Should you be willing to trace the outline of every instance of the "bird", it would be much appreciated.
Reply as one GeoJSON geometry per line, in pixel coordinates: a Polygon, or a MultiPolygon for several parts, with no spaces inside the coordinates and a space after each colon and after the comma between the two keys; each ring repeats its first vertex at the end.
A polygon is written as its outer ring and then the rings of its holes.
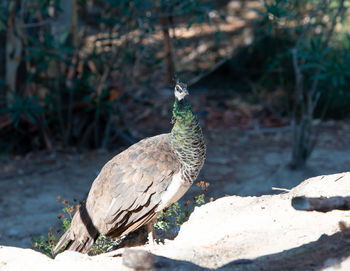
{"type": "Polygon", "coordinates": [[[146,227],[148,233],[149,243],[154,243],[154,225],[158,213],[180,199],[196,180],[205,160],[206,152],[206,146],[200,124],[193,111],[189,102],[184,98],[189,94],[186,83],[176,82],[174,89],[174,102],[171,121],[173,125],[171,132],[146,138],[136,143],[117,155],[105,164],[92,184],[85,203],[81,204],[72,219],[70,227],[59,240],[53,251],[56,255],[62,248],[87,254],[100,234],[109,237],[119,237],[134,231],[142,226],[146,227]]]}

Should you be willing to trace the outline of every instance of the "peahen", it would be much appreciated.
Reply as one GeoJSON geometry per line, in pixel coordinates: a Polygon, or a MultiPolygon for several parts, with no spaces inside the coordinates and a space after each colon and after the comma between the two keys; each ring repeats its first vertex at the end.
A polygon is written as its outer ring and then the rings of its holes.
{"type": "Polygon", "coordinates": [[[172,115],[174,125],[170,133],[144,139],[133,145],[107,162],[93,183],[85,203],[78,210],[73,217],[70,228],[62,236],[54,249],[55,254],[66,244],[65,249],[87,253],[94,243],[99,234],[112,237],[118,237],[133,231],[146,224],[149,234],[150,242],[153,242],[153,225],[158,212],[180,199],[196,179],[204,163],[206,149],[200,125],[193,112],[189,103],[185,98],[188,93],[185,83],[177,83],[174,90],[175,100],[172,115]]]}

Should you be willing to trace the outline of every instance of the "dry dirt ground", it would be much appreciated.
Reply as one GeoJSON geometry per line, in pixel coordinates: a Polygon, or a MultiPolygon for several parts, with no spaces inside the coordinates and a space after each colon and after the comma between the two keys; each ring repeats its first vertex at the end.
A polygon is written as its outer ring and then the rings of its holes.
{"type": "MultiPolygon", "coordinates": [[[[319,131],[319,142],[306,168],[299,171],[290,171],[286,165],[290,159],[289,133],[283,129],[246,130],[235,128],[208,128],[204,130],[208,146],[207,160],[201,173],[199,179],[210,183],[207,201],[210,196],[215,199],[228,195],[251,196],[276,193],[281,191],[271,189],[274,187],[290,189],[309,177],[340,172],[348,171],[350,163],[350,146],[348,138],[350,127],[346,121],[328,121],[322,125],[319,131]]],[[[73,204],[73,199],[83,200],[87,193],[93,180],[103,165],[114,155],[118,152],[100,152],[96,151],[79,154],[60,153],[52,154],[31,154],[24,157],[0,157],[0,244],[10,246],[31,247],[31,236],[37,236],[48,233],[49,227],[57,228],[60,224],[56,216],[62,212],[63,204],[56,201],[57,195],[73,204]]],[[[201,192],[197,186],[193,186],[185,196],[184,200],[189,199],[201,192]]]]}

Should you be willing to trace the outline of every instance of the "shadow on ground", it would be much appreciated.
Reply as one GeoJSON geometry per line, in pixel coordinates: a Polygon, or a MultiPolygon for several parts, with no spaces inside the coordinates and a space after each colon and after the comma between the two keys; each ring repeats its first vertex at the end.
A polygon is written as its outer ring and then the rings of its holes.
{"type": "MultiPolygon", "coordinates": [[[[332,266],[334,267],[341,264],[342,260],[350,256],[350,230],[339,232],[329,236],[325,235],[321,236],[319,240],[288,250],[277,253],[264,256],[253,259],[239,259],[231,262],[215,270],[225,271],[228,270],[240,271],[247,270],[251,271],[298,270],[303,270],[307,271],[312,270],[320,270],[332,266]]],[[[185,261],[175,260],[164,257],[153,255],[153,265],[156,270],[214,270],[212,269],[204,268],[192,263],[185,261]]]]}

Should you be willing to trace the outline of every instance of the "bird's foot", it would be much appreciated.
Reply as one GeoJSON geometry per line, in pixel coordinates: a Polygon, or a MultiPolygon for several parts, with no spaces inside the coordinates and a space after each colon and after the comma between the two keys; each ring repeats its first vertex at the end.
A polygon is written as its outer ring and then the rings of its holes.
{"type": "Polygon", "coordinates": [[[156,235],[154,227],[154,222],[155,224],[156,219],[153,219],[151,222],[146,225],[146,227],[148,234],[148,243],[150,246],[154,246],[157,245],[156,239],[156,235]]]}

